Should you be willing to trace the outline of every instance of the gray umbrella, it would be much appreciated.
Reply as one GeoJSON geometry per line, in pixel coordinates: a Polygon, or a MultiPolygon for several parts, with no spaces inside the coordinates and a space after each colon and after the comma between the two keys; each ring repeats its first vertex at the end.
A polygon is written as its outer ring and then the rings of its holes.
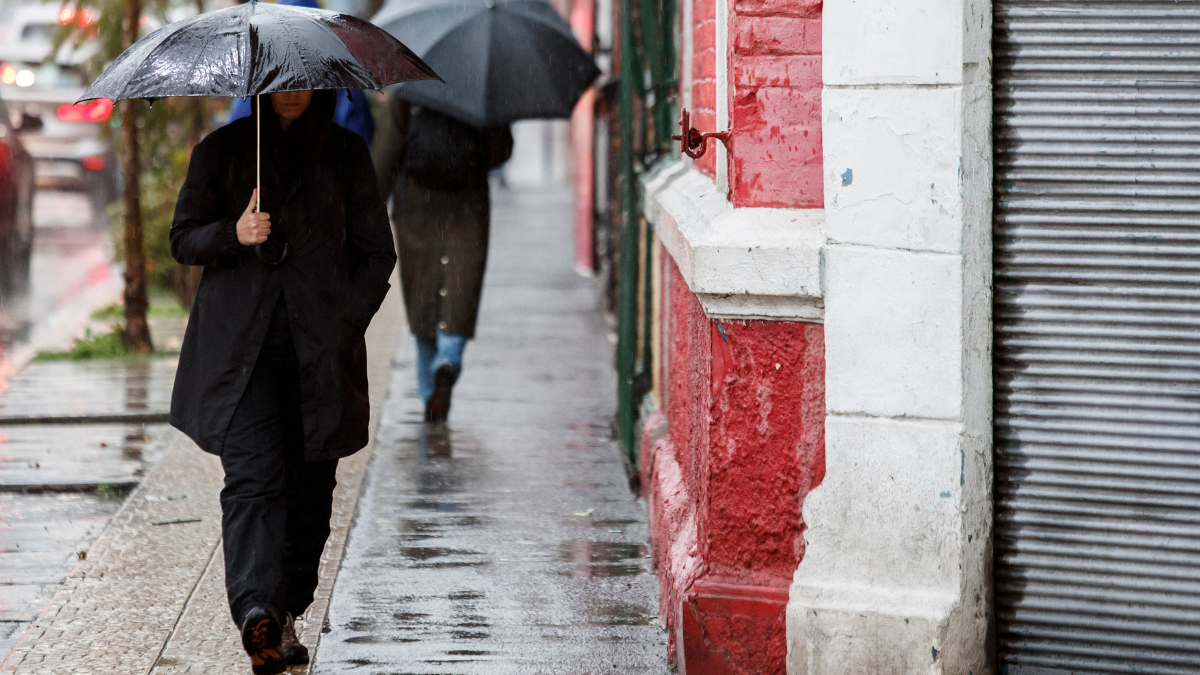
{"type": "Polygon", "coordinates": [[[580,97],[600,73],[589,54],[578,44],[569,26],[545,0],[392,0],[371,20],[407,45],[439,74],[445,83],[407,82],[392,88],[400,97],[479,127],[507,124],[518,119],[568,117],[580,97]]]}

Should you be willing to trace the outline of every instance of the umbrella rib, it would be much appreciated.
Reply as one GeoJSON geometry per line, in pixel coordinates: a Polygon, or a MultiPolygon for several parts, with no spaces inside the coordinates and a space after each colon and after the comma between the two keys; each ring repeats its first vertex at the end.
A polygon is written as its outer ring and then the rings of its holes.
{"type": "MultiPolygon", "coordinates": [[[[212,31],[208,31],[208,35],[205,39],[200,53],[203,53],[217,34],[212,31]]],[[[192,65],[189,71],[187,81],[190,84],[196,71],[199,66],[199,60],[196,60],[192,65]]],[[[155,47],[147,57],[147,61],[168,41],[165,40],[155,47]]],[[[176,31],[175,35],[179,35],[183,31],[176,31]]]]}
{"type": "Polygon", "coordinates": [[[311,90],[314,79],[307,59],[305,56],[303,47],[294,31],[294,27],[287,22],[283,22],[284,27],[292,37],[293,43],[296,47],[297,52],[305,70],[306,76],[306,83],[311,90]]]}

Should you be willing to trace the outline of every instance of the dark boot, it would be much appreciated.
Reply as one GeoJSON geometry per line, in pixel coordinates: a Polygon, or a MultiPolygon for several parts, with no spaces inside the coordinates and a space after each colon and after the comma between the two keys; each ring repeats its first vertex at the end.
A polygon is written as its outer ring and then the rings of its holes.
{"type": "Polygon", "coordinates": [[[295,632],[295,617],[289,612],[286,616],[282,631],[280,651],[287,666],[302,665],[309,663],[309,650],[301,644],[295,632]]]}
{"type": "Polygon", "coordinates": [[[436,369],[434,376],[434,387],[433,392],[426,404],[425,415],[425,422],[442,422],[446,421],[450,407],[451,393],[461,371],[461,366],[454,365],[449,363],[444,363],[436,369]]]}
{"type": "Polygon", "coordinates": [[[283,623],[279,619],[276,613],[265,605],[254,605],[246,613],[242,621],[241,630],[243,647],[250,658],[254,675],[276,675],[285,671],[286,664],[280,650],[283,623]]]}

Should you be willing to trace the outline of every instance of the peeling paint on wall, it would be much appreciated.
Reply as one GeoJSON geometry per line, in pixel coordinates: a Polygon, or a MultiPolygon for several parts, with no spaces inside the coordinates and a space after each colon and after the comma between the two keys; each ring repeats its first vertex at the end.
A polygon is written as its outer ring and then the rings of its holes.
{"type": "Polygon", "coordinates": [[[739,0],[733,4],[730,20],[730,99],[732,142],[730,169],[731,198],[736,206],[819,208],[823,205],[821,130],[821,16],[823,4],[820,0],[739,0]]]}
{"type": "Polygon", "coordinates": [[[648,421],[642,449],[643,483],[650,508],[653,549],[662,584],[663,611],[675,641],[681,606],[694,613],[711,607],[714,617],[698,616],[688,639],[703,639],[703,655],[724,654],[737,666],[728,673],[782,673],[787,647],[782,600],[804,553],[802,500],[824,477],[824,326],[808,322],[714,321],[709,318],[669,257],[664,258],[669,320],[664,321],[669,379],[665,422],[660,414],[648,421]],[[721,584],[751,604],[725,606],[720,599],[696,599],[694,584],[721,584]],[[666,436],[651,444],[649,427],[666,425],[666,436]],[[745,623],[738,631],[721,630],[732,621],[745,623]],[[738,606],[758,608],[742,617],[738,606]],[[752,602],[759,596],[765,604],[760,607],[752,602]]]}

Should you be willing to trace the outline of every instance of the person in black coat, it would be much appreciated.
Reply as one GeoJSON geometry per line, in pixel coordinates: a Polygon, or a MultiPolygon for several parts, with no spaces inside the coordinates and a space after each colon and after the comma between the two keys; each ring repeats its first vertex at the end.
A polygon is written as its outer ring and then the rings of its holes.
{"type": "Polygon", "coordinates": [[[179,195],[170,234],[172,255],[180,263],[205,267],[185,335],[172,397],[170,421],[206,451],[220,456],[226,477],[221,496],[227,597],[256,674],[282,672],[287,664],[307,662],[307,652],[294,637],[293,621],[312,601],[320,558],[328,533],[337,462],[367,445],[369,414],[365,330],[384,299],[397,258],[388,219],[364,139],[332,123],[334,92],[308,92],[265,95],[262,113],[262,213],[255,213],[256,139],[254,116],[238,120],[212,133],[194,149],[186,179],[179,195]]]}

